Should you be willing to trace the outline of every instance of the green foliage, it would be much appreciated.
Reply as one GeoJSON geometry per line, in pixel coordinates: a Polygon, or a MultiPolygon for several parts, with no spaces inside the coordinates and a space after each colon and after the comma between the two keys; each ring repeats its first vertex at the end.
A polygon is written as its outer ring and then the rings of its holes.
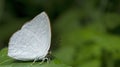
{"type": "MultiPolygon", "coordinates": [[[[58,58],[62,61],[68,64],[73,66],[74,67],[99,67],[104,66],[108,67],[112,67],[116,66],[114,65],[117,58],[119,61],[119,55],[120,49],[119,43],[120,45],[120,39],[118,35],[112,34],[108,32],[107,31],[106,27],[110,26],[108,22],[109,21],[105,21],[105,17],[107,18],[111,16],[104,15],[100,15],[100,17],[98,13],[99,18],[97,17],[91,19],[91,21],[85,21],[83,22],[87,24],[83,25],[80,23],[84,21],[80,21],[83,20],[83,17],[91,17],[91,15],[95,15],[93,14],[87,14],[84,12],[80,11],[80,13],[79,14],[79,10],[73,9],[71,9],[67,11],[69,12],[65,12],[65,14],[61,15],[59,19],[57,19],[56,23],[52,26],[54,26],[55,34],[56,32],[59,36],[58,38],[62,39],[61,40],[59,44],[59,48],[57,54],[55,54],[57,57],[58,58]],[[63,59],[63,56],[65,55],[66,59],[63,59]],[[68,54],[65,54],[66,52],[68,54]]],[[[118,23],[119,25],[119,23],[112,21],[111,22],[111,27],[113,23],[115,28],[118,23]]],[[[119,18],[118,20],[115,21],[119,21],[119,18]]],[[[111,20],[115,18],[110,19],[111,20]]],[[[96,13],[98,12],[93,12],[96,13]]],[[[117,19],[116,17],[115,19],[117,19]]]]}

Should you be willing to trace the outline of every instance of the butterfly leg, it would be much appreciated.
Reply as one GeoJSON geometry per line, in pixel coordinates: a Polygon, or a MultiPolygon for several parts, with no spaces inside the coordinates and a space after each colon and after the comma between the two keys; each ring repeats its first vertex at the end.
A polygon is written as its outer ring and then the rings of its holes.
{"type": "Polygon", "coordinates": [[[45,58],[43,58],[41,62],[38,64],[42,64],[45,60],[45,58]]]}
{"type": "Polygon", "coordinates": [[[50,58],[46,58],[48,64],[49,62],[50,64],[50,58]]]}
{"type": "Polygon", "coordinates": [[[40,63],[41,65],[44,61],[45,62],[46,59],[48,64],[50,61],[50,59],[46,57],[45,58],[44,57],[40,63]]]}
{"type": "Polygon", "coordinates": [[[35,58],[32,64],[30,65],[32,65],[36,62],[38,58],[35,58]]]}

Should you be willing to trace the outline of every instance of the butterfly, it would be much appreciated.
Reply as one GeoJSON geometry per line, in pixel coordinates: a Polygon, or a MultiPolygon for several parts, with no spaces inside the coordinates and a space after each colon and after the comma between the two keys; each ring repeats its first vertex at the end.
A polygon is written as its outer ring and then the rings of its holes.
{"type": "Polygon", "coordinates": [[[44,12],[43,12],[39,14],[34,18],[30,21],[24,24],[21,28],[21,29],[14,33],[11,37],[9,41],[8,50],[8,56],[14,59],[23,61],[27,61],[34,60],[34,61],[39,60],[45,59],[45,58],[47,55],[50,47],[51,41],[51,32],[50,21],[46,13],[44,12]]]}

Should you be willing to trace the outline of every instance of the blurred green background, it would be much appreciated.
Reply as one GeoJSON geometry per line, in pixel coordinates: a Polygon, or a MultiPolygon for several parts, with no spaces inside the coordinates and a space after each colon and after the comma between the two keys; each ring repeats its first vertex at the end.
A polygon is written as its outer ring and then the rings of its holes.
{"type": "Polygon", "coordinates": [[[120,0],[0,0],[0,67],[120,67],[120,0]],[[52,31],[52,41],[51,48],[52,54],[54,57],[49,64],[45,63],[41,65],[40,66],[38,61],[33,66],[29,65],[33,62],[27,62],[17,61],[12,59],[7,56],[7,48],[9,40],[9,39],[13,33],[19,29],[26,22],[30,20],[38,14],[42,12],[43,11],[45,11],[48,15],[50,19],[51,23],[52,31]]]}

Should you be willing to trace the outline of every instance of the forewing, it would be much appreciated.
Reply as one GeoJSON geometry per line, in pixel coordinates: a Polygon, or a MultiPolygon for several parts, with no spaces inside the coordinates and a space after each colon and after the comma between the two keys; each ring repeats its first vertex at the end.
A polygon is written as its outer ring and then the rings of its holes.
{"type": "Polygon", "coordinates": [[[46,13],[44,12],[42,12],[42,13],[38,15],[29,22],[24,25],[23,25],[22,29],[26,29],[34,33],[38,38],[40,42],[39,44],[42,48],[42,50],[48,52],[50,46],[51,38],[51,33],[50,22],[48,17],[46,13]]]}

